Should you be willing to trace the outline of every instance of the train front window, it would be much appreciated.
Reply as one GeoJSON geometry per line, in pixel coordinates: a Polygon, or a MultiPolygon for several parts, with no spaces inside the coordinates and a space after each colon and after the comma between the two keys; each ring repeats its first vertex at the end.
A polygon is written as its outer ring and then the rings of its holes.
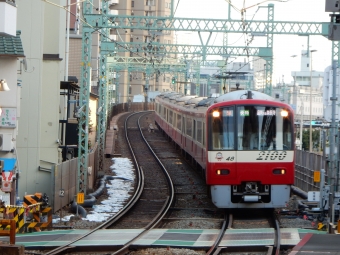
{"type": "Polygon", "coordinates": [[[293,149],[292,124],[291,117],[289,116],[287,111],[281,108],[265,106],[252,106],[238,106],[236,111],[237,115],[237,146],[238,150],[289,150],[293,149]]]}
{"type": "Polygon", "coordinates": [[[235,135],[234,128],[235,124],[234,123],[234,107],[227,107],[229,108],[218,109],[214,110],[211,117],[211,123],[212,131],[213,132],[209,133],[210,140],[209,146],[211,150],[235,150],[234,135],[235,135]]]}

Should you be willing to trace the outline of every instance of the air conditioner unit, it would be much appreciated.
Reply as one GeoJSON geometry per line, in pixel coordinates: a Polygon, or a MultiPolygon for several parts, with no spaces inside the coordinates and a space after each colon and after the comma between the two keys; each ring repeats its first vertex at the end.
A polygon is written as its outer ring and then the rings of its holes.
{"type": "Polygon", "coordinates": [[[118,15],[118,10],[109,10],[109,14],[112,15],[118,15]]]}
{"type": "Polygon", "coordinates": [[[110,0],[108,1],[109,5],[114,5],[119,4],[119,0],[110,0]]]}
{"type": "Polygon", "coordinates": [[[12,142],[12,134],[0,133],[0,151],[11,151],[13,149],[12,142]]]}

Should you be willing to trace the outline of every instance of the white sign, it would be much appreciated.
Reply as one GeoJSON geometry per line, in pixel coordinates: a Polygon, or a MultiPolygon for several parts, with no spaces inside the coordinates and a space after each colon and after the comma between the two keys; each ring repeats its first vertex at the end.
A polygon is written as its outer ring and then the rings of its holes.
{"type": "Polygon", "coordinates": [[[316,202],[320,201],[320,192],[318,191],[309,191],[308,194],[308,201],[311,202],[316,202]]]}
{"type": "Polygon", "coordinates": [[[0,113],[0,127],[7,128],[15,128],[16,126],[16,108],[2,108],[2,110],[0,113]]]}
{"type": "Polygon", "coordinates": [[[10,205],[10,194],[8,193],[6,194],[4,194],[0,195],[0,200],[1,200],[5,203],[6,207],[8,205],[10,205]]]}

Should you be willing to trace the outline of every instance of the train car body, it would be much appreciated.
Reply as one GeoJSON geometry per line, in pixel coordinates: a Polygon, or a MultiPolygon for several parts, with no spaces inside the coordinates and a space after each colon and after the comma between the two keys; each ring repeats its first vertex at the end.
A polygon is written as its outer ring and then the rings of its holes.
{"type": "Polygon", "coordinates": [[[156,124],[184,151],[198,164],[204,173],[205,179],[210,188],[213,203],[220,208],[277,208],[284,207],[290,198],[290,186],[294,184],[294,131],[293,110],[289,105],[276,101],[271,97],[262,93],[254,91],[237,90],[212,99],[197,99],[195,105],[189,102],[195,102],[195,98],[174,93],[168,93],[156,97],[156,124]]]}

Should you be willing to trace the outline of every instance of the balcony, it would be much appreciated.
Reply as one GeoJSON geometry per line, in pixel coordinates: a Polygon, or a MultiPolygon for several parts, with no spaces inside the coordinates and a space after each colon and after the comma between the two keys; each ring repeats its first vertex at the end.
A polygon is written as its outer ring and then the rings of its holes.
{"type": "Polygon", "coordinates": [[[14,2],[15,1],[5,0],[7,1],[0,0],[0,36],[16,36],[16,28],[17,10],[16,6],[14,2]]]}
{"type": "Polygon", "coordinates": [[[109,6],[114,5],[115,5],[119,4],[119,0],[109,0],[108,2],[109,6]]]}

